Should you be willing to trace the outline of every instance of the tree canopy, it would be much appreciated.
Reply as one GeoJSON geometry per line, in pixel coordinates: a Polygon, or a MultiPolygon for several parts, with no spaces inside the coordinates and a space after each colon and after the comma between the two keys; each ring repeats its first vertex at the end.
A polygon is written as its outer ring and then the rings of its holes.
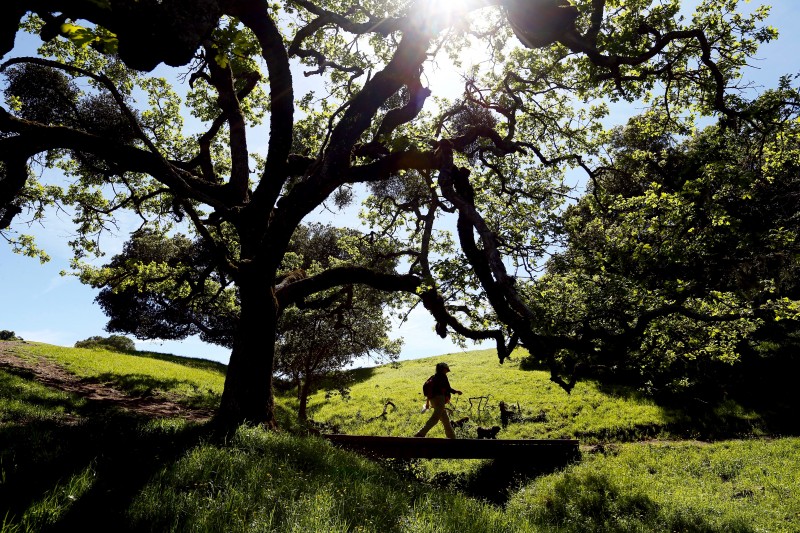
{"type": "Polygon", "coordinates": [[[652,389],[691,389],[702,383],[719,389],[726,385],[721,368],[738,362],[746,342],[762,343],[769,338],[785,343],[787,332],[798,328],[798,253],[800,247],[797,205],[800,192],[795,161],[797,109],[784,103],[797,101],[797,92],[784,84],[780,90],[766,92],[752,106],[753,121],[711,126],[683,140],[660,130],[652,116],[639,117],[613,132],[609,148],[610,165],[594,172],[589,193],[565,212],[563,228],[566,246],[548,262],[547,274],[531,286],[528,293],[535,306],[549,310],[557,327],[594,339],[597,349],[593,356],[564,355],[598,372],[626,376],[652,389]],[[591,331],[603,331],[605,335],[593,336],[591,331]]]}
{"type": "MultiPolygon", "coordinates": [[[[438,334],[496,342],[501,363],[518,343],[550,367],[552,379],[568,390],[574,385],[578,360],[591,362],[600,342],[641,334],[662,315],[696,312],[683,300],[671,300],[638,316],[634,328],[600,320],[578,330],[562,327],[551,305],[539,305],[536,286],[547,258],[562,241],[560,214],[571,195],[566,173],[572,168],[610,186],[618,161],[606,155],[617,149],[621,173],[637,161],[614,135],[610,104],[629,101],[648,111],[647,129],[637,134],[650,151],[662,137],[691,135],[696,118],[710,115],[733,125],[750,122],[754,111],[736,85],[759,44],[777,36],[764,24],[766,8],[739,11],[739,0],[706,0],[684,15],[680,1],[612,0],[475,0],[450,4],[431,1],[290,0],[271,4],[257,0],[76,0],[67,6],[47,0],[13,1],[0,7],[0,54],[13,55],[1,67],[7,79],[5,106],[0,109],[0,225],[15,247],[34,254],[31,241],[8,233],[15,216],[27,209],[39,217],[50,203],[71,205],[77,226],[76,260],[99,251],[98,238],[120,212],[131,211],[141,218],[142,232],[164,236],[183,228],[202,243],[203,259],[187,283],[164,287],[191,294],[224,285],[236,294],[236,323],[220,420],[273,422],[271,381],[275,353],[278,319],[287,308],[316,300],[338,306],[351,284],[399,294],[429,310],[438,334]],[[344,260],[287,282],[292,239],[305,220],[323,204],[348,209],[365,189],[364,218],[370,229],[344,260]],[[447,100],[435,66],[448,60],[457,65],[476,53],[486,59],[468,67],[460,94],[447,100]],[[14,37],[20,30],[40,35],[45,41],[36,58],[14,55],[14,37]],[[166,79],[146,73],[162,63],[175,67],[174,80],[185,80],[185,98],[180,98],[166,79]],[[65,173],[62,183],[40,182],[35,166],[56,167],[65,173]],[[183,117],[187,112],[202,126],[188,128],[183,117]],[[305,78],[319,80],[307,93],[305,78]]],[[[180,261],[168,275],[182,276],[180,261]]]]}

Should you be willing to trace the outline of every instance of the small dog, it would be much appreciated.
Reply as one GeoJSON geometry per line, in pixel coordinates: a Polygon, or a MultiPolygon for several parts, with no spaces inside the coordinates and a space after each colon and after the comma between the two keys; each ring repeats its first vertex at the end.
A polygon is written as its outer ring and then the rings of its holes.
{"type": "Polygon", "coordinates": [[[494,426],[490,428],[477,427],[477,439],[496,439],[496,437],[501,428],[498,426],[494,426]]]}
{"type": "Polygon", "coordinates": [[[451,421],[451,426],[455,429],[461,428],[462,427],[469,421],[469,417],[464,417],[460,419],[452,422],[451,421]]]}
{"type": "Polygon", "coordinates": [[[520,422],[521,420],[519,414],[511,409],[509,409],[505,402],[501,401],[499,404],[499,408],[500,410],[502,427],[506,428],[509,422],[520,422]]]}

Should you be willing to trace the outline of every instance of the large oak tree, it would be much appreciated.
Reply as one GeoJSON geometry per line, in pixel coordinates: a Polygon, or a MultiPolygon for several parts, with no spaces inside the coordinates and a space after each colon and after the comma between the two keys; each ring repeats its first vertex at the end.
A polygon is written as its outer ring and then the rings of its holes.
{"type": "Polygon", "coordinates": [[[773,31],[759,26],[767,11],[738,14],[738,0],[705,0],[685,20],[679,1],[537,0],[400,1],[290,0],[270,4],[261,0],[10,0],[0,7],[0,48],[9,82],[0,116],[0,227],[8,228],[19,212],[57,202],[74,205],[79,237],[74,242],[78,256],[97,250],[97,237],[117,212],[132,209],[149,229],[167,232],[177,223],[189,226],[211,254],[207,278],[232,286],[238,295],[239,314],[219,417],[226,422],[274,422],[271,381],[275,350],[271,342],[282,310],[351,283],[404,294],[430,311],[438,334],[496,341],[501,362],[518,342],[550,366],[553,380],[570,390],[576,375],[554,355],[565,348],[581,354],[594,349],[595,331],[561,332],[519,292],[539,271],[552,243],[554,215],[569,194],[562,177],[569,166],[591,172],[604,141],[609,101],[627,100],[662,111],[664,129],[678,130],[695,115],[719,113],[731,120],[742,120],[735,88],[741,68],[773,31]],[[370,255],[392,257],[401,266],[388,273],[356,259],[286,283],[286,255],[296,228],[325,201],[345,206],[359,183],[368,186],[366,220],[372,227],[370,255]],[[465,76],[463,93],[451,103],[434,99],[445,91],[436,77],[436,64],[466,58],[473,53],[487,56],[465,76]],[[175,67],[190,86],[185,104],[204,124],[202,133],[184,131],[178,99],[164,80],[144,73],[163,63],[175,67]],[[48,41],[37,58],[18,57],[14,47],[19,25],[48,41]],[[62,168],[68,185],[39,184],[30,168],[38,164],[62,168]],[[303,79],[319,75],[317,94],[300,94],[303,79]]]}

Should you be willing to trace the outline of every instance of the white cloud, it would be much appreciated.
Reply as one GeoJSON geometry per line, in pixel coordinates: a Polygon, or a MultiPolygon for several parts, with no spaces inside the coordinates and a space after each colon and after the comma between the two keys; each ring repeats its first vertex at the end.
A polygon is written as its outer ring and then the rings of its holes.
{"type": "Polygon", "coordinates": [[[43,295],[51,292],[67,285],[74,282],[75,278],[68,276],[55,275],[51,277],[47,285],[38,295],[43,295]]]}

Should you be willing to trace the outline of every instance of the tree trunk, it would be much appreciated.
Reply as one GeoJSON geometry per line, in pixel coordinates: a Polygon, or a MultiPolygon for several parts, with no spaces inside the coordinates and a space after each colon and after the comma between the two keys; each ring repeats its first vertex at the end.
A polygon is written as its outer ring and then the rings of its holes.
{"type": "Polygon", "coordinates": [[[240,276],[238,287],[240,292],[240,318],[229,363],[217,420],[225,426],[233,427],[246,422],[266,425],[271,428],[277,427],[274,412],[273,384],[272,379],[277,323],[277,305],[273,294],[272,281],[275,276],[249,269],[249,274],[240,276]]]}
{"type": "Polygon", "coordinates": [[[299,421],[303,422],[307,421],[307,410],[308,398],[310,394],[311,390],[311,380],[307,374],[302,382],[300,393],[299,401],[298,416],[299,421]]]}

